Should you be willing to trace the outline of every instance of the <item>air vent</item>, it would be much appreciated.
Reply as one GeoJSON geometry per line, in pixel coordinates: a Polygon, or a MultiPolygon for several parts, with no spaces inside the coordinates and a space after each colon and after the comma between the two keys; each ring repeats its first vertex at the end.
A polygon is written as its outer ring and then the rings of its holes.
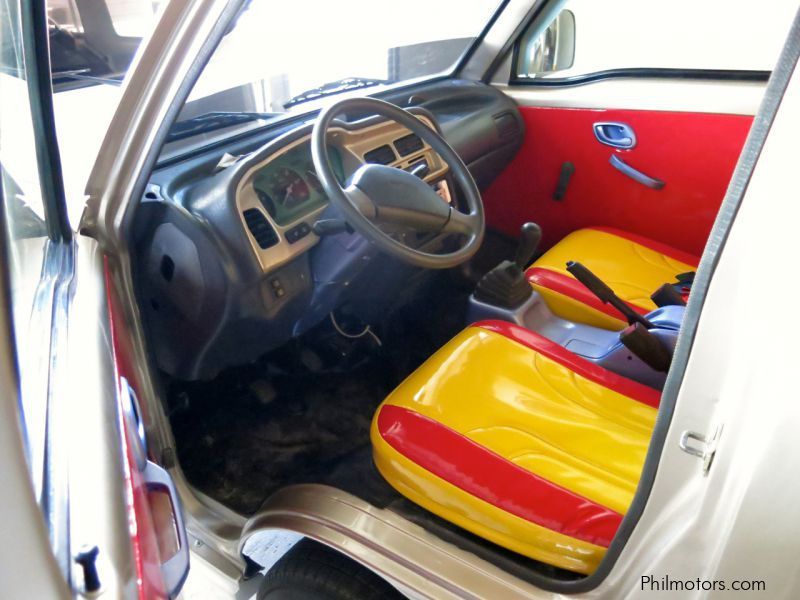
{"type": "Polygon", "coordinates": [[[265,249],[275,245],[279,241],[277,235],[262,212],[257,209],[248,209],[243,212],[244,218],[248,228],[260,247],[260,248],[265,249]]]}
{"type": "Polygon", "coordinates": [[[519,124],[515,116],[510,112],[504,112],[494,116],[495,126],[501,139],[507,139],[515,136],[520,133],[520,129],[519,124]]]}
{"type": "Polygon", "coordinates": [[[394,145],[399,155],[403,157],[423,149],[424,146],[422,140],[417,135],[412,133],[412,134],[405,136],[394,141],[394,145]]]}
{"type": "Polygon", "coordinates": [[[390,164],[396,160],[396,156],[392,148],[388,145],[383,145],[364,154],[364,158],[367,163],[386,165],[390,164]]]}

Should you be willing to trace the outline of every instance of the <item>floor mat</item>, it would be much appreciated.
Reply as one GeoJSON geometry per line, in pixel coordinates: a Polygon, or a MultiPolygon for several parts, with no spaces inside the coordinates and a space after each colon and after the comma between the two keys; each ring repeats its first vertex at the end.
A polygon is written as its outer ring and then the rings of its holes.
{"type": "Polygon", "coordinates": [[[365,447],[368,440],[370,420],[377,404],[390,390],[385,379],[371,369],[356,373],[296,377],[288,376],[254,377],[251,368],[246,373],[236,370],[226,373],[224,379],[192,389],[181,389],[178,394],[191,394],[191,405],[174,413],[172,420],[180,462],[189,480],[203,492],[242,514],[253,514],[272,492],[283,486],[296,483],[325,482],[337,463],[365,447]]]}
{"type": "Polygon", "coordinates": [[[337,337],[332,328],[315,333],[312,339],[299,340],[251,365],[227,370],[211,382],[172,382],[169,386],[169,410],[180,463],[188,480],[199,490],[245,516],[256,512],[266,498],[280,487],[298,483],[327,483],[383,507],[399,497],[378,474],[372,462],[369,435],[370,421],[379,403],[411,372],[445,342],[463,328],[468,294],[443,273],[408,299],[399,298],[396,310],[375,328],[383,344],[379,346],[369,337],[353,340],[337,337]],[[331,355],[346,356],[345,364],[330,370],[331,355]]]}

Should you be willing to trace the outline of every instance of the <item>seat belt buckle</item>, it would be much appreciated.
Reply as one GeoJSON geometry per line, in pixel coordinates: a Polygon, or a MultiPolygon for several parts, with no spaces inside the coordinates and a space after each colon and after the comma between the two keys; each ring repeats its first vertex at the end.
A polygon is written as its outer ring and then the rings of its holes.
{"type": "Polygon", "coordinates": [[[685,297],[683,293],[677,289],[675,284],[665,283],[660,287],[651,295],[651,299],[658,307],[673,306],[685,306],[688,298],[688,292],[685,297]]]}

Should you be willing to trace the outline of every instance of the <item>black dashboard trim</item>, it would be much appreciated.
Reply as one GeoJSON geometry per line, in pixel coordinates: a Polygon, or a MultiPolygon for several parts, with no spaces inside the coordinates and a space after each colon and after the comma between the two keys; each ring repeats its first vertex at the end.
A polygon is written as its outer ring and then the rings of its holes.
{"type": "MultiPolygon", "coordinates": [[[[258,252],[241,214],[238,192],[257,168],[288,145],[300,143],[311,135],[315,120],[305,115],[246,131],[173,160],[152,172],[134,214],[133,243],[135,247],[137,288],[148,334],[158,340],[155,355],[157,366],[174,377],[189,380],[207,379],[227,366],[247,363],[313,326],[331,302],[361,302],[354,296],[363,283],[386,271],[389,257],[379,256],[366,244],[354,239],[344,262],[338,254],[343,241],[329,237],[308,243],[304,237],[293,246],[298,252],[267,257],[258,252]],[[158,270],[164,255],[174,262],[174,278],[165,282],[158,270]],[[280,277],[284,293],[274,298],[267,279],[280,277]],[[219,168],[224,154],[241,157],[235,162],[219,168]],[[346,293],[340,290],[342,277],[353,278],[346,293]],[[265,271],[264,259],[272,266],[265,271]]],[[[429,120],[463,159],[483,190],[515,156],[524,136],[524,124],[513,100],[494,88],[475,81],[447,79],[387,91],[383,97],[429,120]],[[496,115],[510,114],[518,124],[508,136],[498,129],[496,115]]],[[[386,121],[376,116],[358,119],[350,114],[334,123],[342,131],[357,131],[386,121]]],[[[459,190],[448,180],[455,200],[459,190]]],[[[370,304],[359,308],[368,312],[376,308],[370,304]]],[[[391,262],[393,271],[401,268],[391,262]]]]}

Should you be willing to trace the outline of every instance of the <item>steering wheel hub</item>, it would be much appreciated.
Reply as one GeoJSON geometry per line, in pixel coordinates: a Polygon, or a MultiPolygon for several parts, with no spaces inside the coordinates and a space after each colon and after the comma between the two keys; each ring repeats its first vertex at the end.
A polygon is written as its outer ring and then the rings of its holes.
{"type": "Polygon", "coordinates": [[[313,162],[319,179],[332,204],[355,230],[383,250],[409,263],[428,268],[449,268],[464,262],[473,256],[482,242],[485,230],[485,220],[480,192],[466,166],[457,154],[438,133],[419,120],[415,115],[387,102],[372,98],[349,98],[331,105],[321,113],[314,126],[311,143],[313,162]],[[345,112],[371,112],[401,124],[417,135],[433,149],[447,165],[461,192],[468,212],[462,212],[445,202],[432,187],[414,174],[395,167],[375,164],[364,164],[349,178],[345,188],[339,183],[329,160],[327,142],[327,132],[335,118],[345,112]],[[458,234],[464,239],[459,248],[446,254],[435,254],[409,246],[388,234],[395,228],[424,233],[458,234]]]}

